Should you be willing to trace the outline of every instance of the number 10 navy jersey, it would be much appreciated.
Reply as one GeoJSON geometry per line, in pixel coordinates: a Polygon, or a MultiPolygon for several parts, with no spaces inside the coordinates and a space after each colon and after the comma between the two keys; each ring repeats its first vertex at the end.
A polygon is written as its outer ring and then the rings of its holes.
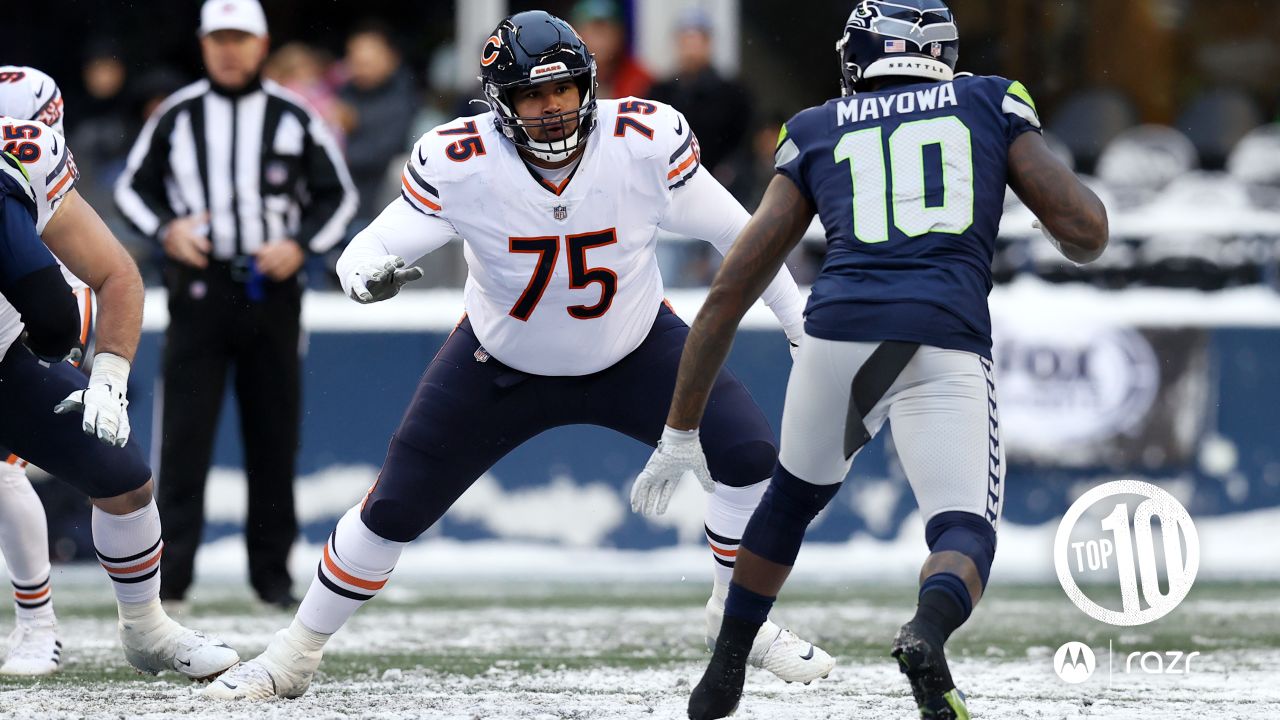
{"type": "Polygon", "coordinates": [[[777,170],[791,179],[817,210],[828,240],[827,254],[806,308],[806,332],[818,338],[846,341],[900,340],[971,352],[990,358],[991,342],[987,297],[992,285],[990,266],[1005,196],[1008,148],[1020,134],[1040,128],[1033,101],[1022,84],[993,76],[961,76],[950,82],[905,84],[834,100],[805,110],[788,121],[781,132],[776,160],[777,170]]]}

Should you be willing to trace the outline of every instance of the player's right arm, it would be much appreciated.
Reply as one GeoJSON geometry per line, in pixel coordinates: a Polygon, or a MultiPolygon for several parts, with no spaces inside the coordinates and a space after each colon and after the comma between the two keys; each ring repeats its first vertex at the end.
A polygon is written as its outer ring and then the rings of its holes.
{"type": "Polygon", "coordinates": [[[1010,146],[1008,154],[1008,183],[1019,197],[1035,215],[1046,234],[1069,260],[1082,264],[1099,258],[1107,245],[1109,232],[1105,206],[1049,148],[1040,133],[1028,132],[1020,135],[1010,146]]]}
{"type": "Polygon", "coordinates": [[[758,208],[726,256],[714,279],[706,300],[695,319],[685,343],[667,423],[668,427],[679,430],[692,430],[699,426],[711,388],[726,358],[742,317],[775,277],[790,252],[801,240],[815,214],[814,206],[789,177],[778,173],[771,181],[758,208]]]}
{"type": "Polygon", "coordinates": [[[758,208],[724,260],[685,341],[670,409],[660,442],[633,485],[631,496],[632,510],[647,515],[663,514],[676,484],[686,475],[695,475],[710,493],[711,480],[698,441],[698,431],[710,392],[727,357],[738,326],[744,314],[776,276],[789,253],[800,242],[815,213],[813,205],[790,178],[780,173],[773,178],[758,208]]]}
{"type": "Polygon", "coordinates": [[[443,205],[435,185],[430,163],[431,149],[426,147],[432,135],[428,134],[416,143],[402,173],[401,197],[392,201],[374,221],[352,239],[338,260],[336,270],[344,291],[349,297],[361,303],[372,303],[394,297],[403,285],[423,276],[420,268],[406,266],[406,260],[412,263],[457,237],[457,232],[451,223],[441,215],[443,205]]]}

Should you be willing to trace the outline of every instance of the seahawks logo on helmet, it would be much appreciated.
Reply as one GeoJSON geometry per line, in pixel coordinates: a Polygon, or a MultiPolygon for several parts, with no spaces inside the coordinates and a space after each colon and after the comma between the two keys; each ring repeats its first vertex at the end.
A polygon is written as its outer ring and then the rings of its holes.
{"type": "Polygon", "coordinates": [[[841,59],[842,94],[848,96],[862,88],[867,79],[879,77],[917,77],[925,80],[946,81],[953,79],[958,55],[959,40],[958,29],[950,9],[943,0],[861,0],[848,18],[844,32],[836,47],[841,59]]]}

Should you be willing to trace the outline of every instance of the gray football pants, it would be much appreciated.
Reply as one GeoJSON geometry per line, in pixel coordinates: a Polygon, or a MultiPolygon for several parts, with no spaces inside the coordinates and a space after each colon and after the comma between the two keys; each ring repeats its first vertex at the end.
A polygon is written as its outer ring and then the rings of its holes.
{"type": "Polygon", "coordinates": [[[992,362],[973,353],[898,342],[838,342],[805,335],[790,375],[781,430],[779,462],[788,472],[812,484],[833,484],[844,480],[859,449],[877,433],[887,419],[891,424],[895,446],[925,522],[941,512],[960,511],[981,515],[996,527],[1002,507],[1005,464],[1000,435],[992,362]]]}

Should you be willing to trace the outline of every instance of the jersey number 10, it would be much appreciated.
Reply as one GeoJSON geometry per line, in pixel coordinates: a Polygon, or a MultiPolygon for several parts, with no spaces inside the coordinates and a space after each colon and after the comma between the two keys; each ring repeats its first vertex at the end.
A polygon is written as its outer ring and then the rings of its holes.
{"type": "Polygon", "coordinates": [[[882,127],[874,127],[846,133],[834,148],[835,163],[849,162],[852,183],[854,236],[863,243],[881,243],[889,240],[890,205],[894,226],[907,237],[916,237],[932,232],[962,234],[972,225],[974,203],[972,143],[969,129],[958,117],[948,116],[902,124],[889,135],[887,164],[882,127]],[[928,159],[940,160],[938,179],[932,184],[926,166],[928,159]],[[940,205],[937,192],[929,192],[940,183],[940,205]],[[926,148],[937,147],[937,159],[931,149],[926,157],[926,148]]]}

